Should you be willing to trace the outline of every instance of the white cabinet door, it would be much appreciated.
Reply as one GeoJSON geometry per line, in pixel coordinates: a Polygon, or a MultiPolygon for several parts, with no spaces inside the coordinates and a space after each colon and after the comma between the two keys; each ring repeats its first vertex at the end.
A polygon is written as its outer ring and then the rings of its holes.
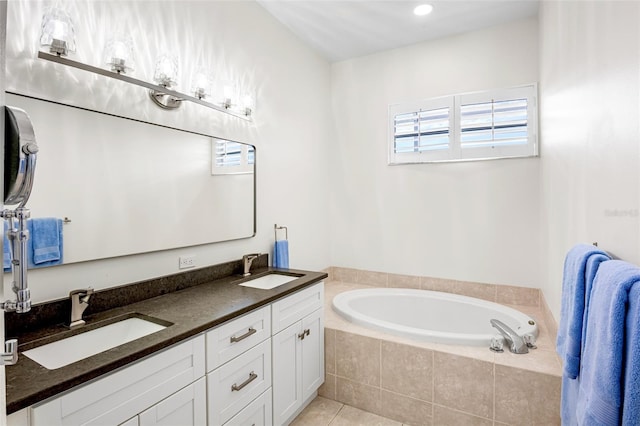
{"type": "Polygon", "coordinates": [[[310,396],[314,394],[324,381],[324,346],[323,309],[319,309],[302,320],[302,333],[304,333],[304,339],[299,342],[301,347],[302,373],[302,401],[306,401],[310,396]]]}
{"type": "Polygon", "coordinates": [[[139,426],[198,426],[206,424],[206,388],[205,379],[204,377],[179,391],[145,411],[139,415],[139,426]]]}
{"type": "Polygon", "coordinates": [[[302,396],[300,380],[301,362],[301,353],[299,343],[300,338],[298,337],[302,330],[300,322],[297,322],[272,337],[273,379],[273,412],[275,425],[282,425],[294,414],[302,402],[302,396]]]}

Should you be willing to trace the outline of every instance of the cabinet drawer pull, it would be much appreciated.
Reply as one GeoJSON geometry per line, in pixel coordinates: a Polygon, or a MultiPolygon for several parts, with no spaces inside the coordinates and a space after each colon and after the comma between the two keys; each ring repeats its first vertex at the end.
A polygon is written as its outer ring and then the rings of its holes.
{"type": "Polygon", "coordinates": [[[310,329],[305,329],[302,333],[298,334],[298,338],[301,338],[299,339],[304,340],[305,336],[308,336],[310,333],[310,329]]]}
{"type": "Polygon", "coordinates": [[[234,391],[239,391],[247,385],[258,377],[259,376],[252,371],[249,375],[249,378],[241,384],[240,385],[234,384],[231,386],[231,390],[234,391]]]}
{"type": "Polygon", "coordinates": [[[235,343],[240,341],[256,333],[257,331],[255,328],[251,327],[250,327],[246,333],[238,337],[234,336],[231,337],[230,340],[231,343],[235,343]]]}

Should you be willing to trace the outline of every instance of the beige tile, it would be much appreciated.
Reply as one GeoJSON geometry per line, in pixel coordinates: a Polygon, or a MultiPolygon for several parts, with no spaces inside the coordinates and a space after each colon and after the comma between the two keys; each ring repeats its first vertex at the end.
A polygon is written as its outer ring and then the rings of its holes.
{"type": "Polygon", "coordinates": [[[336,353],[336,375],[342,377],[350,379],[359,383],[370,385],[379,386],[380,382],[380,340],[340,331],[336,331],[335,341],[336,353]]]}
{"type": "Polygon", "coordinates": [[[416,276],[404,275],[392,274],[388,274],[388,280],[387,287],[401,288],[420,289],[420,277],[416,276]]]}
{"type": "Polygon", "coordinates": [[[329,399],[336,400],[336,376],[329,374],[325,374],[325,380],[318,390],[318,395],[325,398],[329,399]]]}
{"type": "Polygon", "coordinates": [[[515,368],[496,365],[496,380],[495,387],[496,391],[495,414],[495,420],[511,424],[525,425],[560,425],[560,397],[561,381],[560,377],[531,372],[515,368]]]}
{"type": "Polygon", "coordinates": [[[453,355],[434,352],[434,403],[485,418],[493,418],[493,403],[494,367],[492,363],[477,360],[453,355]]]}
{"type": "Polygon", "coordinates": [[[423,277],[421,279],[421,288],[427,290],[440,291],[478,298],[485,300],[494,301],[496,300],[496,285],[488,284],[435,278],[423,277]]]}
{"type": "Polygon", "coordinates": [[[321,397],[316,397],[294,420],[291,424],[293,426],[311,426],[328,425],[336,416],[343,406],[343,404],[332,400],[321,397]]]}
{"type": "Polygon", "coordinates": [[[534,372],[547,374],[559,377],[561,377],[562,373],[561,364],[556,352],[537,349],[531,350],[526,354],[512,354],[506,348],[504,353],[496,354],[495,359],[496,365],[506,366],[534,372]]]}
{"type": "Polygon", "coordinates": [[[470,426],[492,426],[494,421],[476,416],[462,412],[450,409],[446,407],[435,405],[434,407],[433,420],[433,424],[439,426],[457,426],[461,425],[470,426]]]}
{"type": "Polygon", "coordinates": [[[380,412],[381,394],[379,388],[358,383],[350,380],[337,377],[336,384],[336,401],[373,413],[380,412]]]}
{"type": "Polygon", "coordinates": [[[454,286],[456,281],[448,279],[432,277],[426,277],[422,276],[424,277],[420,277],[420,283],[421,289],[427,290],[449,292],[454,286]]]}
{"type": "Polygon", "coordinates": [[[554,343],[556,341],[558,330],[558,325],[547,303],[543,293],[541,291],[540,294],[541,308],[543,315],[544,321],[546,325],[549,332],[550,337],[554,343]]]}
{"type": "Polygon", "coordinates": [[[354,269],[338,267],[334,267],[333,272],[334,280],[343,282],[356,283],[357,279],[358,271],[354,269]]]}
{"type": "Polygon", "coordinates": [[[357,275],[357,283],[377,287],[387,287],[387,273],[379,272],[372,271],[358,270],[357,275]]]}
{"type": "Polygon", "coordinates": [[[433,400],[433,351],[411,346],[386,341],[382,341],[381,346],[381,388],[414,398],[429,402],[433,400]]]}
{"type": "Polygon", "coordinates": [[[514,286],[498,285],[497,288],[497,302],[504,304],[513,304],[540,307],[540,291],[536,288],[518,287],[514,286]]]}
{"type": "Polygon", "coordinates": [[[431,403],[415,399],[383,390],[381,392],[381,399],[380,412],[376,413],[384,417],[399,421],[406,425],[417,426],[428,426],[432,425],[432,414],[433,408],[431,403]]]}
{"type": "Polygon", "coordinates": [[[324,269],[321,271],[327,273],[328,277],[324,280],[327,281],[332,281],[334,280],[333,273],[334,267],[328,267],[324,269]]]}
{"type": "Polygon", "coordinates": [[[332,426],[403,426],[399,422],[384,418],[380,416],[352,407],[345,405],[340,411],[333,421],[329,424],[332,426]]]}
{"type": "Polygon", "coordinates": [[[325,328],[324,332],[325,352],[325,372],[329,374],[336,374],[336,368],[335,345],[335,329],[325,328]]]}
{"type": "Polygon", "coordinates": [[[490,301],[496,301],[496,285],[472,282],[462,281],[457,281],[455,287],[454,293],[490,301]]]}

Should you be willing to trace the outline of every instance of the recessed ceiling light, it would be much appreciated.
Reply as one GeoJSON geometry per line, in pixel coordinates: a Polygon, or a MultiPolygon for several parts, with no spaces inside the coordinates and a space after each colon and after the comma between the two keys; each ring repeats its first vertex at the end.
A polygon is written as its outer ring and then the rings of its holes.
{"type": "Polygon", "coordinates": [[[414,10],[414,14],[418,16],[423,16],[427,15],[432,12],[433,8],[433,6],[429,4],[424,4],[417,6],[414,10]]]}

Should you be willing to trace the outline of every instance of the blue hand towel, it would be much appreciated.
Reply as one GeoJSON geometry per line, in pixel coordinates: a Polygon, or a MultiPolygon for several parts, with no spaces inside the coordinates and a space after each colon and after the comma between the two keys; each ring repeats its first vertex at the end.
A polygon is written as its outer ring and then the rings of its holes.
{"type": "Polygon", "coordinates": [[[640,421],[640,285],[634,285],[629,294],[629,302],[625,328],[625,345],[624,390],[622,420],[622,425],[637,425],[640,421]]]}
{"type": "Polygon", "coordinates": [[[4,223],[3,251],[3,269],[5,273],[11,271],[11,260],[12,260],[10,243],[7,235],[9,228],[7,221],[3,221],[4,223]]]}
{"type": "Polygon", "coordinates": [[[30,232],[30,237],[28,241],[29,253],[28,268],[36,268],[57,265],[63,263],[63,251],[62,220],[55,218],[38,218],[28,220],[28,228],[30,232]]]}
{"type": "Polygon", "coordinates": [[[282,268],[286,269],[289,268],[289,261],[288,240],[278,240],[275,242],[274,251],[273,266],[277,268],[282,268]]]}
{"type": "Polygon", "coordinates": [[[640,281],[640,268],[622,261],[612,260],[601,264],[594,279],[586,326],[586,331],[580,380],[580,388],[576,412],[578,423],[582,425],[619,425],[621,417],[624,379],[623,373],[625,346],[625,323],[630,290],[640,281]]]}
{"type": "Polygon", "coordinates": [[[564,376],[574,380],[579,374],[582,343],[584,332],[583,322],[589,305],[589,300],[592,283],[599,265],[606,260],[610,260],[609,256],[604,252],[591,245],[579,244],[572,248],[567,254],[565,259],[561,303],[561,315],[557,339],[557,351],[563,362],[564,376]]]}

